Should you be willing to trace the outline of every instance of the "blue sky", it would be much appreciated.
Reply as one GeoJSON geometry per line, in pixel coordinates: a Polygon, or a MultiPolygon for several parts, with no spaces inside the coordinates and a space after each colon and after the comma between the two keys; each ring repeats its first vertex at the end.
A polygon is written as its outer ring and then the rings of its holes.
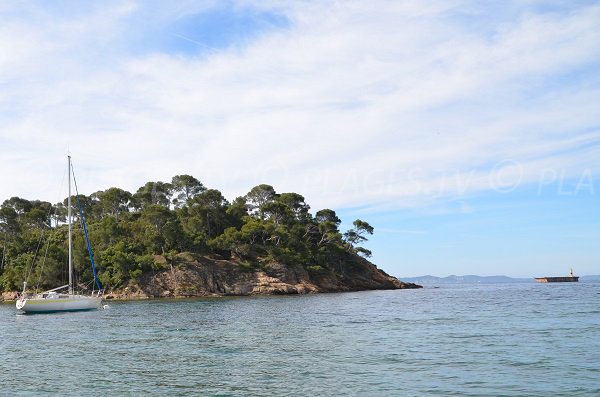
{"type": "Polygon", "coordinates": [[[578,274],[600,274],[600,226],[598,196],[600,189],[600,3],[592,1],[328,1],[205,1],[173,2],[151,1],[74,1],[1,3],[0,13],[0,201],[15,195],[31,199],[60,200],[55,185],[61,179],[66,151],[72,152],[82,193],[88,194],[117,185],[132,192],[149,180],[170,180],[173,175],[189,173],[232,199],[260,183],[271,183],[279,192],[292,191],[303,194],[314,209],[336,208],[347,228],[356,217],[369,221],[377,230],[368,245],[378,266],[397,276],[465,274],[528,276],[563,274],[572,266],[578,274]]]}

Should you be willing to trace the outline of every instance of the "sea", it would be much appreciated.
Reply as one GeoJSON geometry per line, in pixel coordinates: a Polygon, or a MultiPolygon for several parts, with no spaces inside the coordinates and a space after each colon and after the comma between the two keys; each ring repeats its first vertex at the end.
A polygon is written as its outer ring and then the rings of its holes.
{"type": "Polygon", "coordinates": [[[469,284],[430,286],[419,290],[375,291],[313,295],[107,302],[107,309],[88,312],[18,315],[13,304],[0,304],[0,396],[427,396],[600,396],[600,282],[555,284],[518,283],[512,284],[469,284]]]}

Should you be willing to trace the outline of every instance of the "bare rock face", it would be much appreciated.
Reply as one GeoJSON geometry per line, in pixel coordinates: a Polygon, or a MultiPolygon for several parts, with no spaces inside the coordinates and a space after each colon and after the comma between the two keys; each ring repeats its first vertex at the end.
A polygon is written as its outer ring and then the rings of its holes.
{"type": "Polygon", "coordinates": [[[5,301],[3,300],[12,301],[17,300],[18,294],[17,292],[3,292],[0,296],[0,302],[5,301]]]}
{"type": "Polygon", "coordinates": [[[411,283],[405,283],[379,269],[373,264],[365,259],[360,257],[354,257],[351,263],[345,263],[332,267],[337,271],[331,272],[326,272],[315,276],[315,283],[320,286],[321,290],[325,292],[352,291],[371,290],[420,288],[422,287],[411,283]]]}
{"type": "Polygon", "coordinates": [[[194,258],[188,254],[180,254],[168,264],[163,257],[157,257],[156,261],[163,264],[164,269],[155,273],[144,276],[137,285],[129,287],[113,297],[121,298],[174,297],[228,296],[298,294],[385,289],[420,288],[413,284],[404,283],[378,269],[371,263],[359,257],[353,263],[340,265],[341,273],[329,269],[314,273],[308,271],[300,265],[287,265],[279,263],[271,263],[257,267],[250,267],[238,261],[199,257],[194,258]]]}
{"type": "MultiPolygon", "coordinates": [[[[314,269],[310,271],[299,265],[291,265],[274,262],[253,266],[238,260],[228,260],[205,257],[196,257],[186,253],[180,253],[169,261],[162,256],[156,256],[155,261],[163,269],[152,274],[144,274],[138,282],[118,291],[113,291],[105,295],[105,299],[135,299],[225,296],[303,294],[316,293],[390,289],[421,288],[419,285],[402,282],[387,274],[365,259],[356,256],[348,258],[347,262],[331,264],[325,269],[314,269]]],[[[0,300],[16,300],[18,293],[8,292],[1,295],[0,300]]]]}

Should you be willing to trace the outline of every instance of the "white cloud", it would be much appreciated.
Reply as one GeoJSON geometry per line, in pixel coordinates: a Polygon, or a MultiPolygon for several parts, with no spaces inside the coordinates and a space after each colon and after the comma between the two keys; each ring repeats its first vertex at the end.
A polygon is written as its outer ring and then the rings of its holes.
{"type": "MultiPolygon", "coordinates": [[[[301,192],[314,207],[383,206],[411,206],[440,197],[461,195],[494,188],[489,182],[495,166],[504,160],[514,160],[523,168],[522,183],[536,183],[543,169],[560,167],[577,176],[584,167],[600,172],[598,156],[592,146],[600,141],[599,117],[595,108],[600,99],[598,80],[600,6],[575,7],[568,13],[537,12],[512,5],[508,11],[493,18],[468,2],[291,2],[272,5],[290,19],[290,27],[269,32],[244,47],[233,47],[196,56],[177,54],[128,52],[127,39],[150,28],[138,18],[166,23],[141,4],[112,5],[98,8],[55,26],[35,8],[33,21],[13,19],[0,30],[0,105],[0,134],[2,199],[15,195],[53,200],[51,185],[63,163],[56,164],[69,146],[80,169],[80,189],[87,193],[117,185],[133,191],[149,180],[167,180],[178,173],[189,173],[233,198],[259,183],[272,183],[278,191],[301,192]]],[[[191,12],[180,7],[161,11],[175,19],[191,12]]],[[[260,7],[252,2],[242,2],[240,7],[260,7]]],[[[211,4],[197,3],[194,12],[211,4]]],[[[269,3],[259,2],[264,11],[269,3]]]]}

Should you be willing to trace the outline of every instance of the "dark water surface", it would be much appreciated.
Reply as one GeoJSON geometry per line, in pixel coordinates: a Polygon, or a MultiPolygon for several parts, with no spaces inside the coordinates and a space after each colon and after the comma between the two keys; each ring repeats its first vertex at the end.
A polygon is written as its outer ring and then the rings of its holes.
{"type": "Polygon", "coordinates": [[[278,297],[234,298],[182,301],[111,302],[108,310],[64,314],[17,315],[13,304],[0,304],[0,395],[127,396],[273,396],[586,396],[600,396],[600,283],[568,284],[509,284],[445,286],[433,289],[278,297]]]}

